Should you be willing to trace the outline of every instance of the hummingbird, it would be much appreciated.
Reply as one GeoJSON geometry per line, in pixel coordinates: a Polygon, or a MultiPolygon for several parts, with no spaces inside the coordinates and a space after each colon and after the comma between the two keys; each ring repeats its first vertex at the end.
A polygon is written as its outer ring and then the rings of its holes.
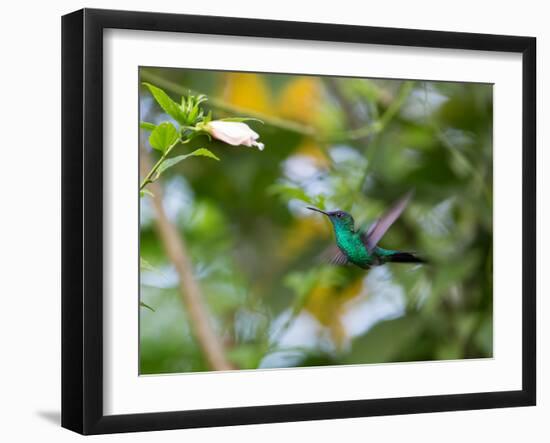
{"type": "Polygon", "coordinates": [[[351,214],[341,210],[326,211],[313,207],[306,208],[318,212],[327,216],[332,224],[336,240],[336,248],[330,261],[334,264],[342,265],[351,263],[361,268],[366,269],[389,262],[410,263],[424,263],[425,261],[412,252],[385,249],[378,246],[379,241],[404,210],[411,198],[413,192],[409,192],[395,203],[385,214],[374,222],[367,230],[355,229],[355,221],[351,214]]]}

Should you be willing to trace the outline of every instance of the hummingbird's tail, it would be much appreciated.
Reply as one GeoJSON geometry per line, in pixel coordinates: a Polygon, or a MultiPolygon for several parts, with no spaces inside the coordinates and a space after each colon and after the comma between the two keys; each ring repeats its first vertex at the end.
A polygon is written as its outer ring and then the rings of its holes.
{"type": "Polygon", "coordinates": [[[416,255],[415,253],[409,252],[396,251],[387,257],[388,261],[392,262],[403,263],[426,263],[426,260],[416,255]]]}

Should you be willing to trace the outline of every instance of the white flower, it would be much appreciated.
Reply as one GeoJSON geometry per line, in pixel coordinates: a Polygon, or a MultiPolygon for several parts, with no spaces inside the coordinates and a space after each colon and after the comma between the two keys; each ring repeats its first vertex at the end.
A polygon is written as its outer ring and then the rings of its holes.
{"type": "Polygon", "coordinates": [[[242,145],[250,147],[256,146],[260,150],[264,150],[264,144],[256,141],[259,137],[259,134],[252,130],[247,124],[240,122],[224,121],[217,120],[207,123],[203,128],[214,138],[234,146],[242,145]]]}

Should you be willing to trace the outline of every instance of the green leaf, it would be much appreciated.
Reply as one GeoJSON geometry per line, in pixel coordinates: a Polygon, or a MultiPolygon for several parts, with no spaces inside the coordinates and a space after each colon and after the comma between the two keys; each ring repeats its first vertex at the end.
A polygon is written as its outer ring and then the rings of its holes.
{"type": "Polygon", "coordinates": [[[187,155],[188,156],[203,156],[208,157],[214,159],[218,161],[220,160],[216,155],[209,150],[205,148],[200,148],[187,155]]]}
{"type": "Polygon", "coordinates": [[[202,156],[211,158],[219,161],[220,159],[214,154],[209,150],[205,148],[200,148],[188,154],[176,156],[165,160],[159,167],[157,170],[157,173],[155,177],[155,180],[165,171],[171,167],[190,157],[197,156],[202,156]]]}
{"type": "Polygon", "coordinates": [[[141,122],[140,123],[140,128],[145,130],[152,131],[156,128],[156,125],[152,123],[143,121],[141,122]]]}
{"type": "Polygon", "coordinates": [[[188,116],[188,120],[190,123],[194,123],[196,120],[199,114],[200,108],[197,106],[195,106],[189,111],[188,116]]]}
{"type": "Polygon", "coordinates": [[[140,306],[148,309],[152,311],[153,312],[155,312],[155,308],[154,310],[152,307],[141,301],[139,302],[140,306]]]}
{"type": "Polygon", "coordinates": [[[147,195],[151,197],[154,197],[154,194],[150,191],[147,189],[144,189],[140,190],[140,197],[143,197],[147,195]]]}
{"type": "Polygon", "coordinates": [[[164,273],[159,269],[150,264],[149,262],[141,257],[140,258],[140,271],[147,271],[152,272],[164,278],[166,277],[164,273]]]}
{"type": "Polygon", "coordinates": [[[196,106],[198,106],[207,101],[208,101],[208,97],[204,94],[200,94],[195,98],[196,100],[196,106]]]}
{"type": "Polygon", "coordinates": [[[364,335],[354,339],[350,350],[348,354],[343,360],[344,363],[352,364],[363,363],[378,363],[399,361],[399,357],[404,350],[415,346],[418,341],[418,337],[422,332],[426,322],[419,315],[410,315],[395,319],[383,321],[378,323],[364,335]]]}
{"type": "Polygon", "coordinates": [[[316,202],[312,201],[311,197],[301,188],[289,183],[276,183],[268,187],[267,191],[272,195],[278,195],[282,197],[286,200],[293,199],[298,199],[310,204],[319,204],[320,209],[324,209],[321,204],[321,199],[317,199],[316,202]]]}
{"type": "Polygon", "coordinates": [[[238,367],[241,369],[253,369],[257,368],[264,354],[264,350],[261,346],[250,344],[241,344],[230,349],[227,353],[228,358],[238,367]]]}
{"type": "Polygon", "coordinates": [[[175,102],[161,89],[149,83],[144,82],[143,84],[147,87],[157,102],[163,110],[181,124],[186,124],[186,115],[180,106],[175,102]]]}
{"type": "Polygon", "coordinates": [[[263,124],[265,123],[261,120],[256,118],[238,117],[232,117],[228,118],[224,118],[220,119],[220,121],[233,122],[238,122],[255,121],[263,124]]]}
{"type": "Polygon", "coordinates": [[[172,123],[168,122],[164,122],[157,126],[151,133],[149,137],[149,142],[152,147],[157,150],[164,152],[170,147],[178,141],[179,135],[177,130],[172,123]]]}
{"type": "Polygon", "coordinates": [[[140,269],[145,270],[156,272],[159,272],[156,268],[151,265],[148,261],[141,257],[140,258],[140,269]]]}

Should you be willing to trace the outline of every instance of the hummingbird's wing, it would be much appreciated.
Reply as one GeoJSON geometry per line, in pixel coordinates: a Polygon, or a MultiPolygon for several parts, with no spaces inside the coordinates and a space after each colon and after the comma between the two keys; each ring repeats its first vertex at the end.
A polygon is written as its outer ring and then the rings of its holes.
{"type": "Polygon", "coordinates": [[[323,260],[332,264],[337,265],[345,265],[350,264],[346,256],[336,245],[332,245],[325,250],[322,255],[323,260]]]}
{"type": "Polygon", "coordinates": [[[380,218],[373,223],[369,228],[367,232],[362,235],[363,242],[369,251],[375,248],[380,240],[391,226],[401,214],[411,199],[413,192],[411,190],[399,200],[380,218]]]}
{"type": "Polygon", "coordinates": [[[337,265],[347,265],[349,262],[346,256],[341,250],[337,248],[337,250],[334,254],[331,259],[331,263],[337,265]]]}

